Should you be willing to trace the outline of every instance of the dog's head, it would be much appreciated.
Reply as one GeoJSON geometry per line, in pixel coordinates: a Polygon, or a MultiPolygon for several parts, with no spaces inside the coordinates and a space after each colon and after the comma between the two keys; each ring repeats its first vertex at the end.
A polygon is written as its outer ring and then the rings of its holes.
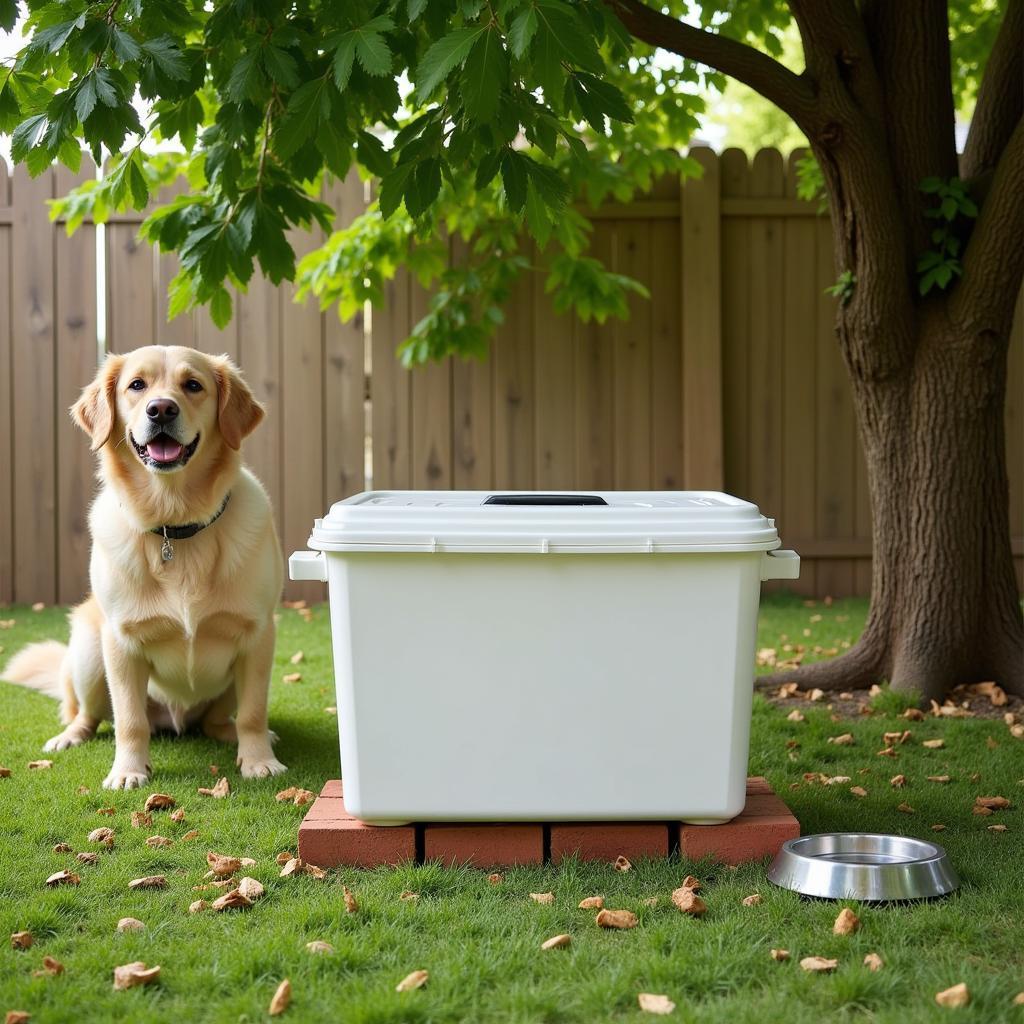
{"type": "Polygon", "coordinates": [[[264,412],[230,359],[176,346],[148,346],[126,354],[109,356],[70,411],[76,423],[91,436],[94,452],[109,444],[123,459],[134,459],[154,475],[181,472],[198,453],[216,453],[225,447],[237,451],[242,441],[262,420],[264,412]]]}

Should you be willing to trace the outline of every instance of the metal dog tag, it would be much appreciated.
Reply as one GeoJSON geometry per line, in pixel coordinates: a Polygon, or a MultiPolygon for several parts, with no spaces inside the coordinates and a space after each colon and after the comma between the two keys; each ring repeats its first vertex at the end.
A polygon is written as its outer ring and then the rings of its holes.
{"type": "Polygon", "coordinates": [[[174,550],[170,538],[167,536],[166,527],[164,527],[163,536],[164,537],[161,549],[161,554],[163,562],[168,562],[172,560],[174,556],[174,550]]]}

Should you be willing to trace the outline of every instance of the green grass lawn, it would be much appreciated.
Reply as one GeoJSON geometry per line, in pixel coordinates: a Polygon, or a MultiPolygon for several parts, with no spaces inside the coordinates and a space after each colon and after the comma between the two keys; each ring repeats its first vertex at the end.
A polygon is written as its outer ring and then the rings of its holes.
{"type": "MultiPolygon", "coordinates": [[[[363,1022],[583,1022],[648,1019],[637,1009],[637,992],[665,993],[678,1005],[672,1020],[710,1022],[932,1021],[1024,1021],[1024,1007],[1011,1004],[1024,987],[1024,848],[1019,803],[1024,797],[1024,747],[999,719],[902,721],[891,700],[878,702],[891,710],[833,723],[824,704],[805,706],[806,722],[787,722],[787,708],[756,697],[749,771],[766,775],[795,811],[805,832],[869,829],[933,838],[935,822],[964,882],[948,899],[913,906],[857,907],[863,928],[846,939],[831,934],[839,904],[802,899],[767,883],[765,863],[730,869],[675,860],[638,863],[629,874],[587,864],[507,870],[501,885],[490,885],[483,871],[436,866],[330,871],[326,880],[279,878],[275,854],[294,847],[302,810],[273,800],[285,784],[317,790],[339,771],[333,691],[326,608],[319,606],[308,624],[295,611],[283,610],[270,712],[280,757],[292,769],[283,780],[241,781],[233,764],[233,750],[198,737],[153,741],[154,783],[143,791],[107,793],[99,786],[113,758],[110,726],[83,748],[44,756],[41,744],[58,730],[54,701],[0,684],[0,764],[13,772],[0,782],[0,937],[27,928],[36,938],[29,951],[0,950],[0,1008],[30,1011],[34,1021],[262,1021],[280,979],[290,977],[294,998],[284,1020],[363,1022]],[[188,914],[201,882],[210,850],[257,859],[249,872],[266,886],[266,896],[246,912],[188,914]],[[577,902],[592,894],[605,895],[607,907],[634,909],[641,922],[632,932],[602,932],[577,902]],[[150,830],[132,829],[129,816],[153,790],[174,794],[187,817],[179,824],[158,813],[150,830]],[[701,877],[709,914],[698,921],[677,913],[667,898],[688,871],[701,877]],[[51,850],[59,841],[87,851],[87,833],[102,824],[115,829],[116,844],[91,867],[51,850]],[[136,960],[163,967],[158,985],[113,992],[112,968],[136,960]],[[964,980],[973,999],[966,1010],[941,1010],[934,993],[964,980]],[[914,736],[895,758],[877,757],[882,733],[909,724],[914,736]],[[228,776],[234,792],[226,801],[197,796],[196,787],[212,785],[211,764],[228,776]],[[989,818],[972,815],[974,797],[1007,795],[1016,805],[989,818]],[[840,959],[832,975],[806,975],[797,962],[808,954],[840,959]],[[395,993],[396,982],[418,967],[430,970],[430,983],[418,992],[395,993]],[[44,879],[62,868],[79,871],[80,887],[46,889],[44,879]],[[852,776],[852,783],[827,787],[801,783],[805,771],[852,776]],[[166,891],[128,891],[130,878],[165,873],[166,891]],[[153,833],[177,839],[193,828],[200,838],[156,850],[143,843],[153,833]],[[574,937],[569,949],[541,952],[541,941],[563,931],[574,937]],[[67,969],[60,977],[33,977],[47,954],[67,969]],[[136,916],[148,925],[143,933],[116,934],[121,916],[136,916]],[[291,654],[302,649],[301,682],[284,684],[291,654]],[[312,956],[304,945],[315,938],[332,943],[333,956],[312,956]],[[356,892],[361,910],[346,915],[341,885],[356,892]],[[874,974],[861,964],[866,953],[877,952],[886,965],[874,974]],[[529,892],[554,891],[554,905],[535,905],[529,892]],[[828,736],[850,731],[854,746],[830,746],[828,736]],[[27,762],[45,756],[55,762],[50,770],[27,770],[27,762]],[[892,789],[887,780],[899,771],[909,779],[906,789],[892,789]],[[789,963],[770,960],[772,946],[792,951],[789,963]],[[925,749],[921,739],[944,737],[946,749],[925,749]],[[925,781],[936,773],[953,776],[948,786],[925,781]],[[742,898],[758,891],[761,905],[744,908],[742,898]],[[403,889],[420,894],[417,903],[398,900],[403,889]],[[1001,820],[1010,830],[993,834],[986,827],[1001,820]],[[868,790],[863,799],[848,792],[856,783],[868,790]],[[904,800],[916,810],[913,816],[896,811],[904,800]]],[[[794,598],[772,597],[761,608],[760,645],[781,648],[785,640],[828,649],[854,639],[864,622],[865,602],[848,600],[809,609],[794,598]]],[[[0,662],[29,640],[66,635],[63,611],[14,608],[0,612],[16,624],[0,632],[0,662]]]]}

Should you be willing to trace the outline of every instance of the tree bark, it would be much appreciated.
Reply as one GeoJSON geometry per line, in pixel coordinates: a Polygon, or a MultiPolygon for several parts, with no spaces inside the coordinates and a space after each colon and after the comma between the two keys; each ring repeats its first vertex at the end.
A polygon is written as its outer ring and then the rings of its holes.
{"type": "Polygon", "coordinates": [[[893,688],[940,700],[955,685],[992,680],[1011,692],[1024,695],[1024,624],[1010,546],[1008,491],[1003,424],[1009,323],[1002,338],[969,336],[949,317],[945,300],[936,300],[919,318],[913,365],[889,379],[879,381],[851,366],[855,402],[866,458],[873,513],[873,577],[869,618],[862,638],[847,655],[768,678],[769,683],[795,680],[805,687],[847,690],[888,679],[893,688]]]}

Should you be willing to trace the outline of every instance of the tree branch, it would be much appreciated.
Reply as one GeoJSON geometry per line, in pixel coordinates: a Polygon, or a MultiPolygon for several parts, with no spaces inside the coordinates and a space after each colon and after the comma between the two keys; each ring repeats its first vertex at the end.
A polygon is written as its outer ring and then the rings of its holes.
{"type": "Polygon", "coordinates": [[[1024,0],[1008,0],[1008,5],[984,72],[969,132],[960,164],[960,176],[965,179],[977,178],[993,169],[1015,126],[1024,112],[1024,0]]]}
{"type": "Polygon", "coordinates": [[[634,38],[713,68],[748,85],[786,113],[808,134],[815,111],[815,94],[809,83],[766,54],[750,46],[722,35],[696,28],[647,6],[640,0],[605,0],[634,38]]]}
{"type": "Polygon", "coordinates": [[[989,190],[963,258],[963,277],[951,295],[950,314],[972,333],[988,331],[1005,338],[1008,334],[1024,271],[1024,204],[1021,200],[1021,183],[1024,179],[1024,115],[1018,120],[997,164],[989,190]]]}

